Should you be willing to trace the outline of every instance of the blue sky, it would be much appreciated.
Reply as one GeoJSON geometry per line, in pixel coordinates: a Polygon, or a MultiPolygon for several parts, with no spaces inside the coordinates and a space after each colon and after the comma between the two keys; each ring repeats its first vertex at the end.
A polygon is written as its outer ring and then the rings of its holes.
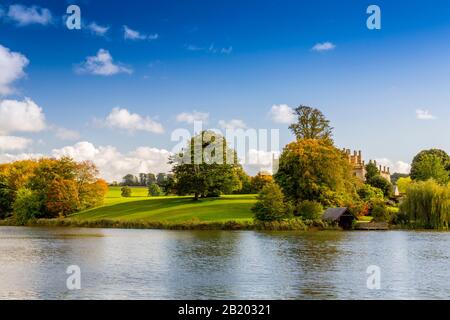
{"type": "Polygon", "coordinates": [[[104,175],[112,179],[129,170],[165,170],[163,150],[171,150],[175,144],[169,137],[175,128],[192,129],[192,124],[180,121],[194,115],[207,118],[208,127],[220,127],[219,123],[258,129],[280,128],[280,146],[293,140],[285,122],[271,110],[278,111],[304,104],[319,108],[331,121],[338,147],[362,150],[365,158],[377,159],[403,172],[414,155],[424,148],[437,147],[449,151],[450,85],[450,5],[448,1],[247,1],[85,1],[2,1],[0,5],[0,41],[6,61],[0,64],[0,73],[12,73],[11,77],[0,80],[0,99],[4,107],[0,124],[0,140],[0,160],[7,161],[28,156],[69,154],[77,158],[97,159],[104,175]],[[14,107],[27,112],[25,96],[34,103],[46,118],[34,129],[24,126],[25,120],[15,126],[9,121],[14,107]],[[68,30],[63,19],[69,3],[81,7],[82,30],[68,30]],[[366,28],[367,8],[372,3],[381,8],[381,31],[366,28]],[[11,57],[14,52],[26,58],[28,63],[22,63],[22,74],[18,75],[8,63],[21,63],[11,57]],[[121,161],[113,163],[112,154],[121,161]],[[325,50],[313,50],[317,44],[325,50]]]}

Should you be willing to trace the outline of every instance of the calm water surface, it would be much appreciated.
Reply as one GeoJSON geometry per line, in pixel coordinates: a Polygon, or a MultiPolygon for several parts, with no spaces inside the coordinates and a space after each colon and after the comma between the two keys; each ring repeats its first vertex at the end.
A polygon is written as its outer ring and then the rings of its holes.
{"type": "Polygon", "coordinates": [[[134,230],[0,227],[0,299],[413,299],[417,298],[436,299],[450,299],[450,233],[397,231],[381,232],[258,232],[134,230]],[[66,268],[70,265],[80,265],[82,276],[82,290],[69,291],[66,287],[66,268]],[[368,290],[366,284],[367,277],[366,270],[371,264],[381,267],[381,290],[368,290]]]}

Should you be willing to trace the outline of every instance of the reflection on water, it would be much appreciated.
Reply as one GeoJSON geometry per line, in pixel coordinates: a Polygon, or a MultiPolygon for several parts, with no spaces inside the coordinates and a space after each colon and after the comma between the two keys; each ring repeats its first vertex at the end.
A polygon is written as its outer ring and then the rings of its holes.
{"type": "Polygon", "coordinates": [[[449,299],[450,293],[450,233],[397,231],[383,232],[320,232],[186,231],[51,228],[30,228],[0,227],[0,298],[5,299],[248,299],[404,299],[408,298],[449,299]],[[70,265],[79,265],[82,272],[82,290],[71,291],[66,288],[66,268],[70,265]],[[367,277],[366,270],[369,265],[378,265],[381,269],[381,290],[369,290],[366,286],[367,277]]]}

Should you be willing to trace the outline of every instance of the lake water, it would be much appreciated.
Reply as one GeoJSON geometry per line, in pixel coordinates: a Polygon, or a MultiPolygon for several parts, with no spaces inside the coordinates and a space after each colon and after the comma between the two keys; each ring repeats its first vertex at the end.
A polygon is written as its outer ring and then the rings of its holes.
{"type": "Polygon", "coordinates": [[[450,299],[450,233],[397,231],[379,232],[309,232],[191,231],[92,229],[0,227],[0,299],[413,299],[417,298],[436,299],[450,299]],[[71,265],[78,265],[81,270],[81,290],[68,290],[66,286],[66,268],[71,265]],[[367,266],[375,265],[380,268],[380,290],[368,290],[366,282],[368,277],[367,266]]]}

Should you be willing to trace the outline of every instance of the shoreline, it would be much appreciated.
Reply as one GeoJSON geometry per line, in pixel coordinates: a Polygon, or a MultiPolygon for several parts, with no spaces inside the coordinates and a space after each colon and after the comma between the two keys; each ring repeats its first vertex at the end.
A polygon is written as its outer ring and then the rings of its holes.
{"type": "Polygon", "coordinates": [[[429,231],[450,232],[450,229],[435,229],[417,228],[413,226],[403,225],[388,225],[386,229],[356,228],[345,230],[335,225],[331,225],[321,220],[304,220],[297,218],[286,220],[266,222],[260,221],[238,221],[234,220],[220,221],[190,221],[178,222],[156,221],[143,221],[141,220],[129,221],[108,219],[86,220],[66,218],[55,218],[53,219],[43,219],[31,220],[24,224],[18,224],[12,219],[8,219],[0,220],[0,227],[55,227],[78,228],[103,228],[107,229],[164,230],[185,230],[212,231],[216,230],[229,231],[360,231],[380,232],[385,231],[429,231]]]}
{"type": "Polygon", "coordinates": [[[18,224],[11,220],[0,220],[0,226],[33,227],[57,227],[100,228],[123,229],[145,229],[168,230],[217,230],[232,231],[236,230],[285,231],[309,231],[332,230],[342,230],[341,228],[327,224],[321,221],[305,221],[300,219],[266,222],[244,221],[233,221],[235,220],[206,222],[196,221],[175,222],[157,221],[126,221],[105,219],[97,220],[79,220],[67,218],[57,218],[55,219],[43,219],[33,220],[23,225],[18,224]]]}

